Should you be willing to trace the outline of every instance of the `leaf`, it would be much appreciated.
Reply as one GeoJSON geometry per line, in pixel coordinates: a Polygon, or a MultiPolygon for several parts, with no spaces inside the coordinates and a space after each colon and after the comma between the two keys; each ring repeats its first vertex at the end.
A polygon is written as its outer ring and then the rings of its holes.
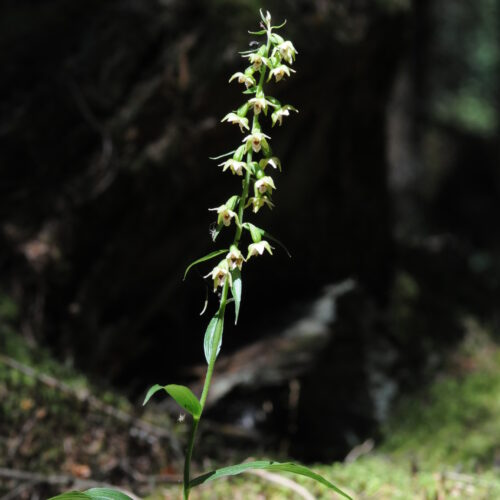
{"type": "Polygon", "coordinates": [[[183,279],[184,281],[186,277],[191,268],[196,265],[211,259],[222,254],[227,252],[229,250],[227,249],[220,249],[222,250],[217,250],[210,253],[198,259],[190,264],[186,269],[184,275],[183,279]]]}
{"type": "Polygon", "coordinates": [[[220,155],[216,157],[209,157],[210,160],[218,160],[225,157],[232,155],[237,150],[233,150],[233,151],[228,152],[220,155]]]}
{"type": "Polygon", "coordinates": [[[91,497],[86,494],[82,492],[74,491],[70,491],[50,498],[49,500],[90,500],[91,497]]]}
{"type": "Polygon", "coordinates": [[[222,477],[236,475],[251,469],[264,469],[279,472],[288,472],[308,477],[316,481],[333,490],[347,499],[352,500],[352,498],[346,493],[323,477],[304,466],[296,464],[290,462],[286,463],[282,463],[270,461],[256,461],[252,462],[248,462],[232,466],[221,468],[202,475],[190,481],[190,487],[195,487],[204,483],[215,480],[222,477]]]}
{"type": "Polygon", "coordinates": [[[73,491],[69,492],[53,497],[48,500],[131,500],[131,497],[119,491],[106,488],[93,488],[83,492],[73,491]]]}
{"type": "Polygon", "coordinates": [[[147,393],[144,400],[143,405],[144,407],[154,394],[164,388],[165,387],[158,384],[156,384],[150,388],[147,393]]]}
{"type": "Polygon", "coordinates": [[[199,418],[201,414],[202,410],[200,403],[198,399],[189,388],[181,385],[170,384],[165,387],[166,392],[183,408],[195,418],[199,418]]]}
{"type": "Polygon", "coordinates": [[[224,321],[223,316],[220,310],[219,310],[209,323],[206,330],[204,338],[204,351],[206,360],[209,365],[214,349],[216,352],[216,357],[219,353],[222,341],[223,325],[224,321]]]}
{"type": "Polygon", "coordinates": [[[265,233],[265,231],[252,224],[247,222],[243,224],[243,227],[249,231],[251,235],[253,243],[257,243],[261,241],[262,237],[265,233]]]}
{"type": "Polygon", "coordinates": [[[106,488],[93,488],[85,491],[86,495],[93,500],[131,500],[131,497],[119,491],[106,488]]]}
{"type": "Polygon", "coordinates": [[[231,292],[235,302],[235,326],[238,320],[241,301],[242,291],[242,285],[241,272],[237,267],[231,272],[232,278],[232,282],[233,284],[231,288],[231,292]]]}
{"type": "Polygon", "coordinates": [[[289,251],[285,245],[279,240],[270,234],[268,232],[264,231],[264,236],[269,239],[273,241],[283,248],[284,252],[285,251],[289,258],[291,258],[292,257],[289,251]]]}

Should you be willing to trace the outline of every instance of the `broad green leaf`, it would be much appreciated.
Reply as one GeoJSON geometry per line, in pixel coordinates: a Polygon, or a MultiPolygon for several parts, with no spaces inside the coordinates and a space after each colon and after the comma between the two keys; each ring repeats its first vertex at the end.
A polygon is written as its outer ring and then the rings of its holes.
{"type": "Polygon", "coordinates": [[[273,241],[282,247],[282,248],[290,258],[292,257],[286,246],[279,240],[270,234],[266,231],[264,231],[263,234],[265,237],[273,241]]]}
{"type": "Polygon", "coordinates": [[[143,406],[147,404],[147,403],[155,393],[165,388],[164,387],[158,384],[156,384],[150,388],[147,393],[144,400],[143,405],[143,406]]]}
{"type": "Polygon", "coordinates": [[[170,384],[165,387],[166,392],[183,408],[195,418],[197,418],[201,415],[202,409],[200,403],[198,399],[192,392],[189,388],[181,385],[170,384]]]}
{"type": "Polygon", "coordinates": [[[90,500],[91,498],[90,496],[82,492],[74,491],[70,491],[50,498],[49,500],[90,500]]]}
{"type": "Polygon", "coordinates": [[[212,355],[215,349],[216,357],[219,353],[222,341],[223,325],[224,321],[223,316],[219,310],[213,318],[212,318],[207,327],[204,338],[204,351],[206,360],[209,365],[212,355]]]}
{"type": "Polygon", "coordinates": [[[220,250],[214,251],[198,259],[190,264],[186,269],[184,275],[183,279],[184,281],[190,269],[194,266],[201,263],[209,260],[222,254],[227,252],[229,250],[227,249],[222,249],[220,250]]]}
{"type": "Polygon", "coordinates": [[[217,469],[193,479],[190,483],[190,487],[195,487],[204,483],[215,480],[222,477],[236,475],[251,469],[263,469],[278,472],[288,472],[308,477],[331,489],[340,495],[350,500],[353,500],[349,495],[323,477],[304,466],[292,463],[282,463],[270,461],[254,461],[217,469]]]}
{"type": "Polygon", "coordinates": [[[235,323],[236,325],[238,320],[241,301],[242,291],[242,286],[241,271],[237,268],[230,272],[232,276],[232,283],[231,292],[235,302],[235,323]]]}
{"type": "Polygon", "coordinates": [[[129,496],[119,491],[106,488],[93,488],[85,491],[86,495],[93,500],[132,500],[129,496]]]}
{"type": "Polygon", "coordinates": [[[261,229],[250,223],[246,222],[242,226],[250,232],[252,240],[255,244],[261,241],[262,237],[265,233],[266,232],[262,229],[261,229]]]}

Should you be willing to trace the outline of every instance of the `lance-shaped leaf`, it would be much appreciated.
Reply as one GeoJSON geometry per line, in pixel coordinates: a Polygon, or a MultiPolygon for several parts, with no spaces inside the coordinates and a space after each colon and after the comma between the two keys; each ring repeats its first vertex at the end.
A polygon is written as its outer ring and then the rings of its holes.
{"type": "Polygon", "coordinates": [[[223,311],[219,310],[209,323],[206,330],[204,338],[204,351],[207,364],[209,364],[213,354],[215,351],[215,358],[219,353],[222,342],[223,327],[224,321],[224,316],[223,311]]]}
{"type": "Polygon", "coordinates": [[[214,251],[196,260],[189,265],[186,269],[184,275],[183,279],[184,281],[186,277],[191,268],[196,265],[209,260],[218,256],[228,251],[228,249],[222,249],[220,250],[214,251]]]}
{"type": "Polygon", "coordinates": [[[281,463],[272,461],[256,461],[252,462],[248,462],[232,466],[221,468],[202,475],[190,481],[190,487],[194,487],[202,484],[222,477],[236,475],[251,469],[263,469],[278,472],[288,472],[303,476],[308,477],[318,482],[334,491],[347,499],[352,500],[350,496],[325,478],[304,466],[289,462],[285,463],[281,463]]]}
{"type": "Polygon", "coordinates": [[[235,268],[235,269],[231,271],[232,279],[232,284],[231,291],[235,304],[235,324],[237,324],[239,313],[241,301],[242,291],[242,285],[241,272],[239,268],[235,268]]]}
{"type": "Polygon", "coordinates": [[[93,488],[83,492],[73,491],[69,492],[53,497],[48,500],[132,500],[129,496],[119,491],[106,488],[93,488]]]}
{"type": "Polygon", "coordinates": [[[144,406],[155,393],[161,390],[165,390],[178,404],[195,418],[199,418],[202,410],[199,400],[192,392],[189,388],[181,385],[171,384],[164,386],[157,384],[150,388],[143,403],[144,406]]]}

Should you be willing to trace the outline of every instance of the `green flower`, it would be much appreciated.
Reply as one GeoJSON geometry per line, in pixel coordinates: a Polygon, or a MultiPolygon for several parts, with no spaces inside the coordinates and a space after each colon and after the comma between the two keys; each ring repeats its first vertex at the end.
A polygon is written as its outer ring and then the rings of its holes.
{"type": "Polygon", "coordinates": [[[248,169],[247,165],[245,162],[234,160],[236,159],[229,159],[224,162],[218,165],[219,166],[223,166],[223,172],[227,170],[229,168],[233,174],[241,176],[243,175],[243,169],[248,169]]]}
{"type": "Polygon", "coordinates": [[[245,260],[242,253],[237,247],[233,245],[230,249],[230,252],[226,255],[226,259],[228,263],[229,269],[231,271],[237,268],[240,270],[242,269],[242,265],[245,260]]]}
{"type": "Polygon", "coordinates": [[[235,72],[228,81],[230,82],[237,78],[239,83],[245,84],[245,85],[247,89],[251,87],[256,85],[255,79],[249,74],[245,74],[241,72],[235,72]]]}
{"type": "Polygon", "coordinates": [[[228,123],[240,125],[239,126],[242,133],[245,129],[249,130],[248,122],[248,118],[242,117],[237,114],[233,112],[229,112],[221,121],[222,122],[227,121],[228,123]]]}
{"type": "Polygon", "coordinates": [[[269,81],[273,76],[275,77],[275,81],[278,82],[283,79],[285,75],[289,77],[290,76],[290,72],[295,72],[296,71],[283,64],[281,64],[271,70],[267,81],[269,81]]]}
{"type": "Polygon", "coordinates": [[[232,278],[230,273],[228,269],[228,265],[227,261],[222,261],[219,265],[213,268],[208,274],[203,277],[206,278],[210,276],[214,283],[214,293],[218,287],[223,287],[227,278],[229,281],[229,286],[233,287],[232,286],[232,278]]]}
{"type": "Polygon", "coordinates": [[[262,65],[263,64],[267,65],[269,64],[268,59],[262,56],[261,54],[257,53],[253,53],[246,56],[249,60],[252,65],[252,69],[255,71],[259,71],[261,69],[262,65]]]}
{"type": "Polygon", "coordinates": [[[222,224],[227,227],[229,226],[233,218],[234,218],[237,224],[239,224],[238,215],[225,204],[215,208],[209,209],[209,211],[217,211],[218,216],[217,220],[218,224],[222,224]]]}
{"type": "Polygon", "coordinates": [[[247,204],[245,208],[251,205],[252,205],[252,211],[253,213],[257,213],[264,205],[267,205],[271,210],[274,206],[274,205],[269,199],[267,196],[259,196],[255,197],[250,197],[247,204]]]}
{"type": "Polygon", "coordinates": [[[262,256],[265,250],[269,252],[272,256],[272,248],[269,243],[265,240],[261,240],[260,242],[250,244],[248,247],[248,253],[247,260],[249,259],[253,256],[262,256]]]}
{"type": "Polygon", "coordinates": [[[264,113],[267,113],[267,106],[272,104],[264,98],[258,98],[256,97],[251,99],[247,102],[253,107],[254,114],[257,115],[262,111],[264,111],[264,113]]]}
{"type": "Polygon", "coordinates": [[[294,61],[297,53],[298,53],[293,45],[291,41],[285,41],[276,46],[276,50],[280,53],[281,57],[290,64],[293,64],[294,61]]]}
{"type": "Polygon", "coordinates": [[[281,163],[278,157],[270,157],[268,158],[264,158],[259,161],[259,164],[260,168],[264,170],[267,165],[270,165],[272,168],[281,170],[281,163]]]}
{"type": "Polygon", "coordinates": [[[263,145],[267,150],[268,146],[266,139],[270,139],[270,137],[260,132],[253,132],[253,133],[245,137],[242,142],[246,143],[247,149],[252,148],[254,152],[258,153],[263,145]]]}
{"type": "Polygon", "coordinates": [[[268,192],[271,194],[273,189],[276,189],[273,179],[269,176],[265,176],[255,182],[255,189],[261,194],[268,192]]]}
{"type": "Polygon", "coordinates": [[[299,113],[297,109],[290,105],[286,105],[282,107],[273,112],[271,116],[273,127],[277,121],[280,126],[282,125],[282,121],[284,116],[288,116],[290,115],[290,111],[293,111],[299,113]]]}

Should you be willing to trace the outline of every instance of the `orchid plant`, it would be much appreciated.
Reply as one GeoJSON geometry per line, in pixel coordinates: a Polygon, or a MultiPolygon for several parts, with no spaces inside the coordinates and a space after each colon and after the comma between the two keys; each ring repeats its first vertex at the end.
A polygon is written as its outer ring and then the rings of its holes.
{"type": "MultiPolygon", "coordinates": [[[[235,72],[228,81],[244,85],[243,95],[251,97],[236,110],[225,115],[221,121],[236,125],[245,136],[237,149],[213,159],[228,158],[218,165],[223,171],[242,178],[242,194],[233,195],[224,203],[208,210],[216,212],[217,220],[212,235],[214,242],[222,229],[234,227],[234,239],[229,248],[216,250],[190,264],[184,273],[184,280],[192,267],[225,255],[205,277],[212,279],[214,292],[220,293],[218,309],[208,324],[204,337],[204,354],[208,364],[202,393],[199,399],[188,387],[174,384],[152,386],[147,393],[143,404],[145,405],[156,392],[165,391],[191,416],[191,427],[185,458],[183,480],[183,499],[189,500],[191,488],[222,477],[235,475],[251,469],[265,469],[273,471],[293,473],[311,478],[349,499],[349,495],[323,477],[304,466],[289,462],[283,463],[265,460],[249,462],[217,469],[194,478],[191,477],[191,464],[197,431],[207,400],[216,361],[221,348],[227,304],[234,302],[236,324],[238,319],[242,295],[242,268],[250,258],[274,253],[269,240],[282,245],[266,231],[245,219],[247,210],[256,215],[263,207],[273,209],[272,194],[277,186],[271,174],[283,169],[279,158],[274,156],[269,142],[271,137],[263,132],[261,121],[270,114],[272,126],[283,124],[283,118],[298,110],[290,105],[284,105],[277,99],[267,94],[264,86],[273,80],[277,83],[296,72],[291,68],[298,52],[292,43],[275,32],[285,25],[273,26],[270,13],[261,11],[260,30],[249,34],[266,37],[265,41],[256,47],[240,53],[248,65],[243,72],[235,72]],[[242,240],[247,234],[250,243],[244,244],[242,240]]],[[[124,500],[130,498],[122,493],[105,489],[91,489],[75,498],[89,498],[94,499],[109,498],[124,500]]],[[[72,494],[82,494],[77,491],[55,497],[59,500],[69,499],[72,494]]]]}

